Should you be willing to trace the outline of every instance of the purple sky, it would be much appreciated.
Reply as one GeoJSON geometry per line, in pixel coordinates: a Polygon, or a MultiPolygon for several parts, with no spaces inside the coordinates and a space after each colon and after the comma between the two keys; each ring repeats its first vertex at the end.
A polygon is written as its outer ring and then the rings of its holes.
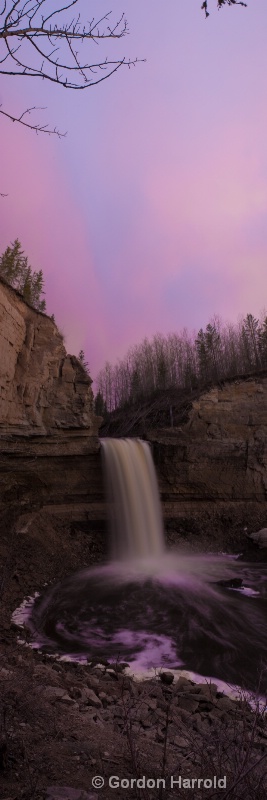
{"type": "MultiPolygon", "coordinates": [[[[215,0],[210,0],[210,17],[206,21],[199,0],[145,0],[114,0],[110,5],[104,1],[90,5],[104,13],[112,7],[114,20],[125,10],[131,35],[102,49],[91,44],[92,59],[103,55],[147,58],[133,69],[124,68],[99,86],[80,92],[67,91],[52,84],[24,78],[3,78],[0,89],[0,101],[7,112],[19,114],[30,106],[48,106],[46,111],[36,112],[35,120],[69,132],[65,140],[36,134],[1,117],[0,190],[9,196],[0,200],[0,253],[17,237],[35,270],[44,269],[47,313],[54,314],[60,329],[65,333],[67,351],[76,354],[83,348],[94,378],[107,359],[114,363],[131,345],[159,333],[204,327],[215,313],[227,321],[236,321],[241,314],[253,313],[258,317],[266,304],[267,232],[267,108],[266,97],[267,63],[267,0],[247,0],[249,7],[227,7],[217,12],[215,0]]],[[[86,22],[88,4],[83,0],[79,3],[86,22]]]]}

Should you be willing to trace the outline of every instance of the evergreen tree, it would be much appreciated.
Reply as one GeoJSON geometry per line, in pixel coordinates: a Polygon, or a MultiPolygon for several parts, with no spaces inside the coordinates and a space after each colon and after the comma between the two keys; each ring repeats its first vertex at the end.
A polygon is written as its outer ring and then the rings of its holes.
{"type": "Polygon", "coordinates": [[[0,259],[0,274],[11,286],[15,286],[16,289],[18,283],[24,267],[25,258],[21,249],[21,245],[18,239],[16,239],[11,247],[8,246],[5,251],[2,255],[0,259]]]}
{"type": "Polygon", "coordinates": [[[78,358],[85,370],[89,375],[89,364],[86,360],[84,351],[80,349],[79,353],[78,358]]]}
{"type": "Polygon", "coordinates": [[[209,379],[209,370],[210,362],[207,343],[205,334],[202,328],[198,333],[197,338],[195,342],[197,354],[199,371],[201,380],[205,381],[209,379]]]}
{"type": "Polygon", "coordinates": [[[99,391],[98,391],[95,398],[94,405],[94,410],[96,415],[99,416],[105,417],[107,413],[107,406],[103,396],[101,392],[99,391]]]}
{"type": "Polygon", "coordinates": [[[265,317],[259,334],[259,347],[261,362],[264,367],[266,367],[267,365],[267,317],[265,317]]]}
{"type": "Polygon", "coordinates": [[[25,255],[21,248],[21,244],[17,238],[14,243],[7,247],[5,251],[0,258],[0,277],[2,277],[14,288],[19,291],[25,301],[39,311],[45,312],[46,308],[45,299],[41,300],[41,294],[44,294],[43,286],[44,282],[42,269],[38,272],[33,272],[28,263],[28,259],[25,255]]]}
{"type": "Polygon", "coordinates": [[[140,397],[142,394],[142,383],[140,375],[137,368],[135,368],[131,376],[130,385],[130,399],[132,402],[136,402],[140,397]]]}
{"type": "Polygon", "coordinates": [[[218,379],[219,372],[220,350],[220,336],[217,331],[215,326],[209,323],[206,327],[205,338],[206,344],[206,348],[210,364],[211,376],[213,378],[218,379]]]}
{"type": "Polygon", "coordinates": [[[254,318],[252,314],[248,314],[243,322],[242,332],[242,336],[244,351],[246,362],[246,367],[250,369],[261,365],[260,348],[260,325],[258,320],[254,318]]]}

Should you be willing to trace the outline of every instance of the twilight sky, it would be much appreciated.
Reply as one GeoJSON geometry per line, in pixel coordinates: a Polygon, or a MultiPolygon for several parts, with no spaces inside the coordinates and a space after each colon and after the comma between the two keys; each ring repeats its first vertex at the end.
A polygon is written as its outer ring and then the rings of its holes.
{"type": "Polygon", "coordinates": [[[27,78],[1,78],[0,101],[7,112],[18,115],[31,106],[48,106],[31,118],[69,132],[65,139],[34,133],[0,116],[0,191],[9,195],[0,199],[0,253],[18,237],[33,269],[44,269],[47,314],[54,313],[58,326],[65,334],[67,351],[77,355],[80,348],[85,351],[93,379],[107,359],[114,363],[133,344],[159,333],[204,327],[215,313],[227,321],[236,321],[241,314],[259,315],[266,303],[267,241],[267,5],[266,0],[249,0],[247,9],[238,6],[217,11],[216,0],[210,0],[210,17],[206,21],[199,0],[121,0],[90,2],[82,0],[79,5],[85,22],[98,7],[100,15],[113,8],[113,20],[125,11],[131,33],[120,41],[99,46],[87,45],[93,60],[108,56],[148,59],[129,70],[126,66],[98,86],[75,92],[27,78]]]}

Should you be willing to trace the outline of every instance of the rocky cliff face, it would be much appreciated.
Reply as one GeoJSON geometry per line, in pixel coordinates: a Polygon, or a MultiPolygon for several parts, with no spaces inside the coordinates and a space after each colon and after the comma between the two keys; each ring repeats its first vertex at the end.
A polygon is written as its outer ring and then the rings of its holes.
{"type": "Polygon", "coordinates": [[[90,437],[97,437],[98,421],[93,412],[93,395],[90,387],[91,380],[76,357],[66,354],[62,337],[53,321],[45,315],[37,312],[26,304],[14,290],[0,280],[0,401],[1,405],[0,426],[0,435],[8,434],[41,435],[53,434],[66,430],[84,429],[90,437]]]}
{"type": "Polygon", "coordinates": [[[247,527],[253,530],[267,522],[267,376],[263,373],[255,377],[228,382],[203,394],[193,402],[186,423],[179,427],[150,431],[147,436],[152,445],[160,486],[165,518],[169,521],[170,528],[175,524],[183,534],[206,529],[209,536],[217,528],[228,530],[236,526],[240,529],[247,527]]]}
{"type": "Polygon", "coordinates": [[[67,355],[62,338],[54,322],[50,318],[28,306],[17,293],[0,279],[0,511],[28,512],[43,507],[50,507],[60,515],[74,518],[83,516],[83,505],[102,499],[101,474],[95,475],[95,458],[99,448],[98,429],[101,418],[95,416],[93,409],[93,393],[91,387],[91,380],[76,357],[67,355]]]}

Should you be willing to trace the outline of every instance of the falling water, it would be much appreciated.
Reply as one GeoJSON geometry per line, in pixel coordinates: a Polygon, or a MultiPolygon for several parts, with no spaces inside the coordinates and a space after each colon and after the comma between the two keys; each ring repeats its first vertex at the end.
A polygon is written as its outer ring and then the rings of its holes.
{"type": "Polygon", "coordinates": [[[107,495],[110,508],[110,519],[112,535],[112,557],[123,561],[141,558],[154,558],[161,557],[164,552],[164,539],[162,514],[158,488],[154,465],[149,445],[145,441],[126,439],[106,439],[101,441],[104,463],[104,469],[107,495]]]}
{"type": "Polygon", "coordinates": [[[49,651],[71,656],[113,660],[125,658],[134,670],[162,667],[185,668],[196,673],[236,684],[242,679],[245,686],[253,689],[257,686],[260,661],[267,663],[266,605],[267,601],[267,569],[262,565],[250,565],[219,555],[192,555],[176,550],[168,551],[164,544],[162,516],[155,472],[149,445],[141,440],[114,440],[106,439],[101,441],[112,531],[112,557],[108,564],[84,570],[68,577],[36,599],[29,613],[27,623],[34,637],[35,645],[49,651]]]}

